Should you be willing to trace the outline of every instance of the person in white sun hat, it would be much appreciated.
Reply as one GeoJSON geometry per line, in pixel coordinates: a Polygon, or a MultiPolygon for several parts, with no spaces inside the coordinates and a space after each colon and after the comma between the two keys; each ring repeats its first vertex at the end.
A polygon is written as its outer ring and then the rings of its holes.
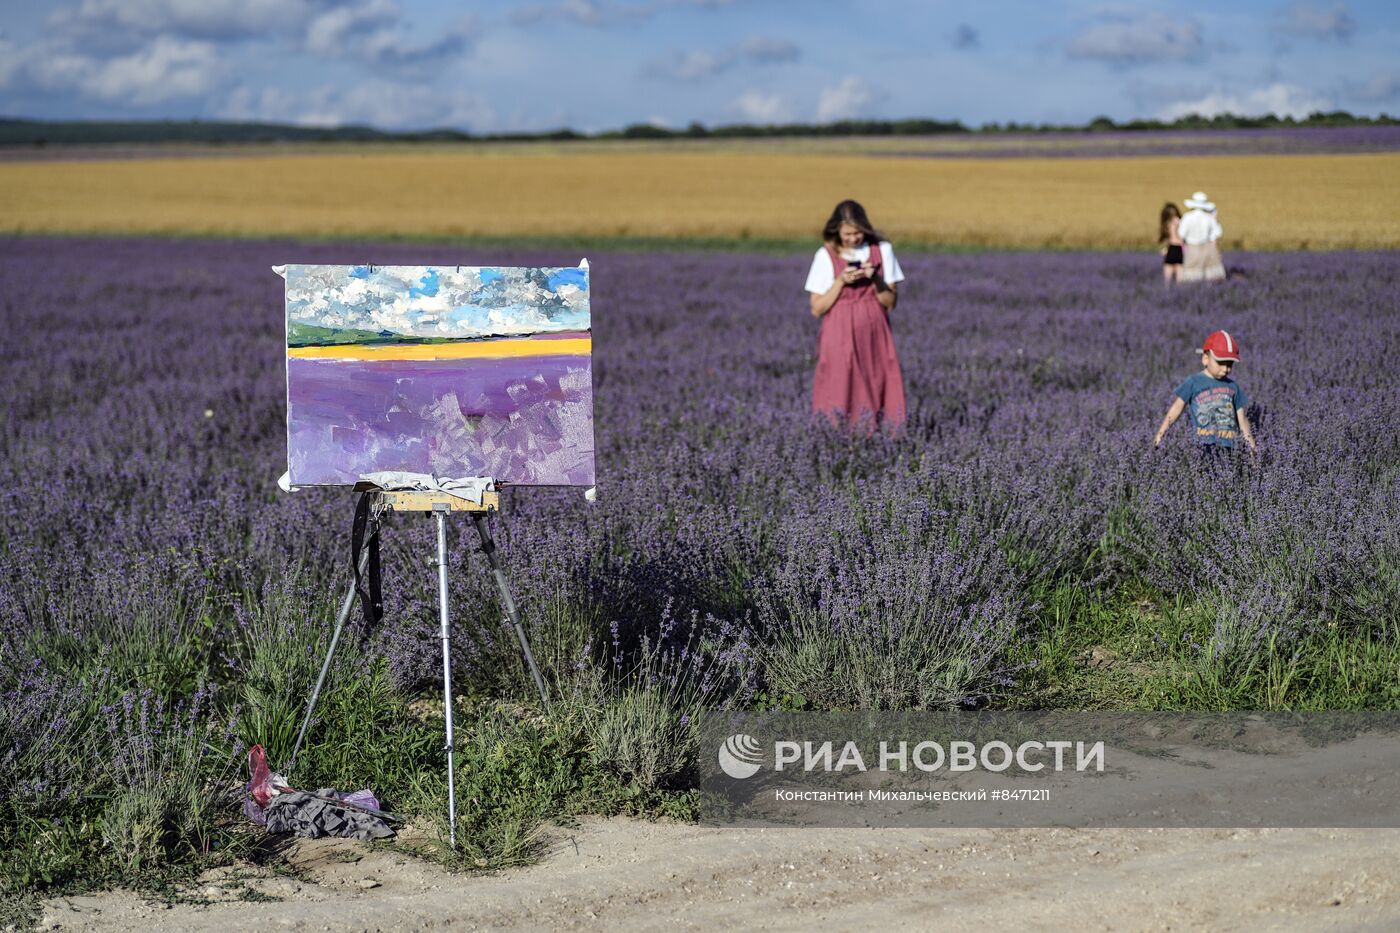
{"type": "Polygon", "coordinates": [[[1184,201],[1187,211],[1179,223],[1178,232],[1184,244],[1184,261],[1178,281],[1185,282],[1214,281],[1224,279],[1226,275],[1217,242],[1224,233],[1216,215],[1216,205],[1208,199],[1204,192],[1198,191],[1184,201]]]}

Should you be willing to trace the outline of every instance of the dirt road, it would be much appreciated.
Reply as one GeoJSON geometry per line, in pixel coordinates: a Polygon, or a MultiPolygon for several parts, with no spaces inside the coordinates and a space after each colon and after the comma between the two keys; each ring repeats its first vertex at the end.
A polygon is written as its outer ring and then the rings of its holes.
{"type": "Polygon", "coordinates": [[[550,855],[537,865],[486,876],[453,876],[416,859],[343,841],[302,842],[291,853],[304,881],[247,869],[211,873],[190,893],[199,903],[158,904],[124,892],[50,901],[40,929],[136,931],[251,930],[653,930],[657,929],[874,930],[900,928],[1135,930],[1305,929],[1400,930],[1400,830],[722,829],[610,819],[553,831],[550,855]]]}

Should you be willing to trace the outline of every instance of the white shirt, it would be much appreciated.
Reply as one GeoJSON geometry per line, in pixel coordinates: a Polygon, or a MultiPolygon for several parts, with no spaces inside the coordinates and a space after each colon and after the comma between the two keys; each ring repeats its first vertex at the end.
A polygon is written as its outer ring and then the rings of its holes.
{"type": "MultiPolygon", "coordinates": [[[[822,295],[831,288],[835,281],[835,276],[828,250],[823,246],[815,254],[805,285],[806,291],[822,295]]],[[[887,241],[881,241],[879,245],[882,264],[882,277],[886,283],[893,284],[903,281],[905,277],[895,257],[891,244],[887,241]]],[[[863,263],[870,258],[870,244],[864,244],[859,248],[849,251],[838,250],[842,255],[863,263]]]]}
{"type": "Polygon", "coordinates": [[[1191,209],[1181,219],[1178,229],[1181,239],[1188,245],[1200,245],[1218,240],[1224,231],[1213,213],[1198,209],[1191,209]]]}

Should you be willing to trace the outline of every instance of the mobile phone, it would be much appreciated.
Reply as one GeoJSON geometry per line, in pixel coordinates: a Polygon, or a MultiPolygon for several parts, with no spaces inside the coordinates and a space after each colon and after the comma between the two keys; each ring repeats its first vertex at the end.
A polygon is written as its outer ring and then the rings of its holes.
{"type": "Polygon", "coordinates": [[[859,261],[855,260],[848,260],[848,268],[858,269],[862,267],[863,264],[859,261]]]}

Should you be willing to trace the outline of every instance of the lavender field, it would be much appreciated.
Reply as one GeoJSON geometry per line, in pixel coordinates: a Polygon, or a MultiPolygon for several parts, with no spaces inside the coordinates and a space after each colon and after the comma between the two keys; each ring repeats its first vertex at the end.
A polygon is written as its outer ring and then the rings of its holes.
{"type": "MultiPolygon", "coordinates": [[[[1233,278],[1219,288],[1163,292],[1155,254],[902,255],[908,282],[893,318],[911,412],[896,439],[850,437],[813,424],[807,414],[816,330],[801,290],[806,257],[700,254],[592,254],[597,503],[574,491],[510,490],[496,528],[526,622],[561,709],[579,709],[576,730],[484,713],[497,700],[529,703],[530,689],[464,525],[451,542],[458,687],[486,732],[566,788],[588,787],[600,807],[591,768],[624,786],[666,790],[682,770],[615,738],[627,728],[682,735],[684,710],[715,705],[846,708],[1398,706],[1400,570],[1400,265],[1388,253],[1230,255],[1233,278]],[[1200,366],[1192,348],[1217,327],[1237,335],[1261,455],[1203,463],[1179,424],[1160,451],[1150,439],[1177,383],[1200,366]]],[[[278,492],[286,455],[282,282],[268,267],[280,263],[573,265],[578,255],[405,246],[33,239],[8,241],[0,259],[6,354],[0,490],[0,835],[6,872],[28,884],[64,884],[95,862],[118,874],[219,851],[243,748],[257,740],[284,754],[348,571],[349,491],[278,492]]],[[[438,647],[430,522],[396,515],[385,532],[385,627],[355,636],[310,752],[307,781],[374,783],[393,805],[434,817],[432,771],[441,752],[434,719],[409,713],[410,701],[431,693],[438,647]]],[[[506,792],[479,812],[483,864],[509,861],[519,840],[489,833],[548,815],[506,792]]],[[[506,766],[467,755],[470,775],[506,766]]]]}
{"type": "Polygon", "coordinates": [[[907,147],[885,140],[871,150],[884,155],[997,158],[1042,157],[1091,158],[1162,155],[1193,156],[1228,154],[1271,155],[1384,152],[1400,149],[1400,125],[1338,127],[1302,127],[1282,129],[1210,129],[1149,132],[1123,131],[1017,133],[1012,132],[969,138],[955,136],[925,141],[907,147]]]}

